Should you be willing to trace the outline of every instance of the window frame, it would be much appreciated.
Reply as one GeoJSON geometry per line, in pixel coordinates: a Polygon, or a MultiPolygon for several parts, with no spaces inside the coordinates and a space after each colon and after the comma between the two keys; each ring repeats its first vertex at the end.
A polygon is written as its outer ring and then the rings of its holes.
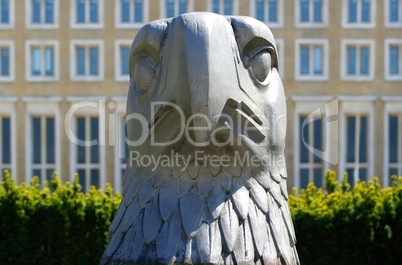
{"type": "Polygon", "coordinates": [[[402,0],[398,0],[399,2],[399,11],[398,9],[399,21],[397,22],[391,22],[389,18],[390,18],[390,5],[389,1],[391,0],[385,0],[384,9],[384,24],[386,28],[402,28],[402,0]]]}
{"type": "MultiPolygon", "coordinates": [[[[328,39],[295,39],[295,79],[299,81],[328,81],[329,65],[329,43],[328,39]],[[322,70],[322,75],[316,75],[309,70],[309,74],[303,76],[300,72],[300,47],[304,45],[309,46],[309,51],[311,51],[313,46],[321,46],[323,51],[322,64],[323,69],[322,70]]],[[[311,59],[313,55],[309,54],[310,58],[311,59]]],[[[311,63],[310,69],[314,65],[311,63]]]]}
{"type": "Polygon", "coordinates": [[[363,22],[362,23],[361,18],[362,0],[357,0],[357,22],[352,23],[348,21],[349,7],[349,0],[342,0],[342,28],[375,28],[376,24],[376,0],[370,0],[370,21],[369,23],[363,22]]]}
{"type": "Polygon", "coordinates": [[[15,0],[9,0],[9,23],[1,23],[0,21],[0,29],[10,29],[14,28],[15,18],[15,0]]]}
{"type": "Polygon", "coordinates": [[[90,0],[85,0],[86,10],[87,10],[85,16],[85,23],[78,23],[77,20],[77,4],[76,0],[72,0],[71,2],[70,0],[70,28],[79,30],[80,29],[103,29],[104,27],[104,0],[98,0],[98,19],[99,19],[98,23],[92,23],[88,21],[89,19],[89,12],[90,0]]]}
{"type": "MultiPolygon", "coordinates": [[[[0,40],[0,49],[4,47],[7,47],[9,50],[9,76],[1,76],[0,74],[0,82],[11,82],[15,81],[15,51],[14,47],[15,43],[13,40],[0,40]]],[[[0,65],[1,63],[1,57],[0,59],[0,65]]]]}
{"type": "MultiPolygon", "coordinates": [[[[125,23],[121,22],[121,16],[122,18],[121,11],[121,0],[115,0],[115,27],[119,29],[139,29],[145,24],[149,21],[149,0],[143,0],[143,20],[141,23],[132,21],[125,23]]],[[[132,4],[132,2],[136,0],[130,0],[130,8],[132,4]]],[[[130,19],[131,21],[131,16],[130,19]]]]}
{"type": "MultiPolygon", "coordinates": [[[[33,177],[32,173],[35,167],[32,160],[33,155],[32,140],[32,117],[54,117],[55,121],[55,160],[54,167],[57,172],[61,175],[61,134],[60,126],[61,122],[61,109],[60,105],[62,101],[62,97],[59,96],[55,97],[23,97],[22,100],[25,104],[25,129],[25,180],[28,184],[33,177]]],[[[40,170],[44,170],[50,165],[43,161],[39,165],[40,170]]],[[[46,181],[46,176],[42,176],[41,182],[43,186],[45,179],[46,181]]],[[[42,140],[42,148],[44,144],[42,140]]]]}
{"type": "Polygon", "coordinates": [[[275,40],[276,44],[276,47],[278,51],[278,60],[279,68],[278,70],[281,77],[282,78],[286,77],[285,76],[285,51],[284,53],[285,48],[285,44],[284,39],[277,39],[275,40]],[[279,45],[279,49],[278,47],[279,45]]]}
{"type": "MultiPolygon", "coordinates": [[[[25,54],[26,58],[25,63],[25,68],[26,80],[30,82],[54,82],[59,81],[59,40],[26,40],[26,49],[25,54]],[[32,75],[31,67],[32,63],[31,53],[32,47],[40,47],[41,51],[41,56],[44,57],[44,51],[43,53],[45,47],[53,47],[53,52],[54,60],[53,64],[54,70],[53,68],[54,73],[53,76],[47,76],[42,73],[40,76],[36,76],[32,75]]],[[[46,70],[43,63],[42,61],[42,66],[41,70],[46,70]]]]}
{"type": "MultiPolygon", "coordinates": [[[[99,169],[99,188],[104,190],[106,186],[106,182],[105,178],[106,172],[105,161],[106,163],[105,146],[105,140],[106,128],[105,124],[106,114],[106,107],[105,103],[106,97],[100,97],[67,97],[67,99],[70,103],[70,108],[66,115],[64,122],[67,137],[69,140],[70,164],[69,171],[70,181],[74,181],[74,176],[78,171],[80,169],[99,169]],[[93,163],[91,163],[86,168],[87,163],[78,165],[77,160],[77,145],[72,141],[70,137],[77,137],[76,133],[77,131],[77,117],[86,117],[84,118],[97,117],[99,120],[99,133],[98,137],[99,141],[99,162],[95,168],[93,163]]],[[[86,183],[88,183],[90,177],[86,176],[86,183]]],[[[89,189],[88,184],[87,187],[89,189]]]]}
{"type": "Polygon", "coordinates": [[[39,23],[33,23],[32,20],[32,0],[25,0],[25,13],[26,28],[29,29],[57,29],[59,28],[60,4],[59,0],[53,0],[54,2],[54,13],[53,15],[54,23],[49,24],[45,23],[45,15],[46,5],[45,0],[40,0],[41,2],[41,22],[39,23]]]}
{"type": "Polygon", "coordinates": [[[386,38],[384,42],[384,55],[385,53],[384,60],[384,76],[386,81],[402,81],[402,38],[400,39],[390,39],[386,38]],[[388,59],[390,55],[390,45],[394,45],[398,46],[399,50],[399,56],[398,60],[399,66],[399,73],[396,75],[391,75],[390,72],[389,61],[388,59]]]}
{"type": "MultiPolygon", "coordinates": [[[[358,82],[365,81],[369,81],[374,80],[375,75],[374,71],[375,71],[375,41],[372,39],[342,39],[341,44],[341,64],[340,66],[341,80],[346,81],[358,82]],[[349,75],[347,72],[347,46],[358,46],[356,47],[369,46],[369,54],[370,58],[369,59],[370,63],[369,68],[369,73],[367,76],[357,73],[354,75],[349,75]]],[[[356,64],[360,66],[360,56],[359,59],[356,64]]],[[[356,71],[359,72],[361,71],[356,71]]]]}
{"type": "MultiPolygon", "coordinates": [[[[372,180],[374,176],[374,170],[375,130],[375,113],[374,104],[377,99],[377,96],[366,95],[362,96],[352,96],[346,95],[344,96],[339,96],[340,104],[339,141],[340,142],[339,149],[339,154],[340,158],[339,163],[339,171],[343,174],[338,174],[338,178],[341,182],[344,173],[351,162],[347,162],[346,145],[347,134],[346,129],[346,118],[348,115],[359,116],[366,116],[368,124],[367,140],[368,144],[367,149],[367,176],[366,180],[372,180]]],[[[360,162],[356,159],[354,167],[358,170],[360,162]]],[[[354,180],[354,184],[356,184],[358,176],[355,173],[354,180]]]]}
{"type": "Polygon", "coordinates": [[[91,82],[98,82],[104,80],[104,52],[105,54],[104,47],[104,40],[95,39],[85,40],[80,39],[78,40],[71,40],[70,43],[70,78],[72,81],[91,82]],[[76,75],[76,63],[77,65],[76,56],[76,48],[79,46],[84,47],[86,52],[85,56],[89,58],[89,54],[88,51],[90,47],[97,47],[99,52],[98,54],[99,56],[98,60],[99,66],[99,70],[98,68],[99,73],[97,76],[93,76],[89,75],[89,60],[86,60],[85,65],[86,72],[85,75],[76,75]]]}
{"type": "Polygon", "coordinates": [[[322,0],[322,22],[314,22],[313,18],[314,14],[313,10],[314,0],[308,0],[309,2],[309,21],[307,22],[303,22],[301,21],[300,12],[300,7],[301,9],[300,1],[302,0],[294,0],[295,2],[295,27],[298,28],[324,28],[328,26],[329,20],[328,9],[329,11],[329,5],[328,0],[322,0]]]}
{"type": "Polygon", "coordinates": [[[130,76],[128,75],[126,76],[121,74],[121,59],[120,48],[123,46],[128,46],[129,50],[130,49],[132,44],[132,40],[126,39],[117,39],[119,40],[115,40],[115,53],[114,57],[115,69],[115,80],[121,82],[129,82],[130,80],[130,76]]]}
{"type": "MultiPolygon", "coordinates": [[[[0,159],[0,180],[3,176],[3,169],[9,166],[11,173],[14,178],[18,177],[17,160],[17,139],[17,135],[16,112],[15,105],[19,98],[15,97],[6,96],[0,98],[0,118],[6,117],[10,117],[11,143],[11,155],[10,153],[11,163],[9,164],[2,164],[2,162],[0,159]]],[[[2,132],[0,130],[0,136],[2,136],[2,132]]]]}
{"type": "MultiPolygon", "coordinates": [[[[268,1],[270,0],[264,0],[264,11],[265,17],[264,21],[261,21],[271,28],[282,28],[284,25],[284,17],[283,13],[284,7],[283,8],[284,2],[283,4],[284,0],[277,0],[278,2],[278,14],[277,12],[278,21],[276,22],[270,22],[268,19],[267,21],[268,15],[266,12],[268,11],[268,1]]],[[[256,0],[251,0],[249,3],[250,12],[250,16],[255,18],[256,20],[256,0]]]]}
{"type": "MultiPolygon", "coordinates": [[[[166,18],[166,0],[159,0],[159,8],[160,10],[159,17],[162,19],[166,18]]],[[[187,9],[186,13],[195,11],[194,10],[194,0],[186,0],[187,2],[187,9]]],[[[178,12],[179,12],[178,8],[179,0],[174,0],[175,2],[175,13],[174,17],[178,16],[179,15],[178,12]]]]}

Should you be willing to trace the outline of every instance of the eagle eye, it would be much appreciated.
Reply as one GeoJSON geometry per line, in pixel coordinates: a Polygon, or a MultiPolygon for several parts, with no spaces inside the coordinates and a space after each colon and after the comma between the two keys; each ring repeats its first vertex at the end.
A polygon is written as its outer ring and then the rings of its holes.
{"type": "Polygon", "coordinates": [[[265,84],[270,72],[272,67],[271,48],[267,46],[261,46],[263,47],[258,47],[252,50],[245,58],[245,64],[255,79],[259,82],[265,84]]]}
{"type": "Polygon", "coordinates": [[[158,74],[158,66],[156,62],[149,56],[145,54],[141,53],[139,53],[135,55],[135,56],[137,60],[136,61],[133,72],[134,82],[135,80],[136,87],[140,93],[144,94],[148,91],[152,84],[152,83],[156,78],[158,74]]]}

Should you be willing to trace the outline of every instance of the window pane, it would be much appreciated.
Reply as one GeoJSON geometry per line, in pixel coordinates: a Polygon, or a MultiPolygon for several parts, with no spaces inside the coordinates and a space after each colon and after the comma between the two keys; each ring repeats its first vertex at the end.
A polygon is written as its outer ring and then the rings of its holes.
{"type": "Polygon", "coordinates": [[[396,116],[390,116],[389,119],[389,162],[394,163],[398,162],[398,144],[399,146],[398,136],[401,132],[398,132],[398,117],[396,116]]]}
{"type": "Polygon", "coordinates": [[[10,67],[10,59],[9,48],[1,48],[1,76],[9,76],[10,72],[9,65],[10,67]]]}
{"type": "Polygon", "coordinates": [[[10,118],[6,117],[3,117],[1,121],[2,123],[2,163],[7,164],[11,163],[11,122],[10,118]]]}
{"type": "Polygon", "coordinates": [[[306,189],[309,182],[309,170],[307,169],[301,169],[300,172],[300,189],[306,189]]]}
{"type": "Polygon", "coordinates": [[[309,47],[303,46],[301,46],[300,50],[300,54],[301,58],[300,59],[300,74],[304,75],[309,74],[309,47]]]}
{"type": "Polygon", "coordinates": [[[187,1],[185,0],[179,0],[179,14],[182,14],[187,12],[187,1]]]}
{"type": "Polygon", "coordinates": [[[265,17],[264,16],[265,12],[264,11],[264,0],[256,0],[256,4],[255,8],[256,18],[261,21],[264,21],[265,17]]]}
{"type": "Polygon", "coordinates": [[[347,169],[346,173],[347,171],[348,180],[348,182],[353,188],[354,184],[354,170],[352,169],[347,169]]]}
{"type": "Polygon", "coordinates": [[[77,171],[79,179],[77,180],[79,180],[79,184],[81,185],[83,193],[84,192],[88,191],[87,190],[86,183],[86,175],[85,170],[79,170],[77,171]]]}
{"type": "Polygon", "coordinates": [[[394,46],[390,46],[389,61],[389,68],[390,66],[389,74],[394,75],[398,74],[399,72],[399,47],[394,46]]]}
{"type": "Polygon", "coordinates": [[[347,134],[347,162],[354,162],[355,160],[355,143],[356,117],[350,116],[348,117],[347,118],[347,126],[346,130],[347,134]]]}
{"type": "Polygon", "coordinates": [[[347,73],[351,75],[356,74],[356,47],[348,47],[347,51],[348,55],[348,62],[347,69],[347,73]]]}
{"type": "Polygon", "coordinates": [[[126,47],[121,47],[121,74],[124,75],[128,75],[129,73],[129,56],[130,48],[126,47]]]}
{"type": "Polygon", "coordinates": [[[98,12],[99,14],[98,5],[98,0],[90,0],[90,22],[95,23],[99,22],[98,21],[98,12]]]}
{"type": "Polygon", "coordinates": [[[32,177],[39,177],[39,181],[41,184],[41,171],[39,170],[33,170],[32,175],[32,177]]]}
{"type": "Polygon", "coordinates": [[[54,74],[54,49],[52,48],[46,48],[45,51],[45,72],[46,76],[53,76],[54,74]]]}
{"type": "Polygon", "coordinates": [[[77,56],[76,60],[77,60],[76,70],[77,68],[77,75],[85,75],[85,48],[82,47],[78,47],[76,51],[77,56]]]}
{"type": "Polygon", "coordinates": [[[390,16],[389,18],[390,22],[397,22],[399,19],[399,0],[387,0],[390,1],[389,8],[389,12],[390,16]]]}
{"type": "Polygon", "coordinates": [[[174,17],[175,15],[175,9],[174,4],[175,6],[174,0],[166,0],[166,17],[174,17]]]}
{"type": "Polygon", "coordinates": [[[90,48],[90,75],[98,75],[99,71],[98,72],[99,66],[99,62],[98,55],[99,57],[98,48],[92,47],[94,48],[90,48]]]}
{"type": "Polygon", "coordinates": [[[9,23],[9,0],[2,0],[1,3],[1,23],[9,23]]]}
{"type": "MultiPolygon", "coordinates": [[[[86,129],[85,118],[81,117],[77,118],[77,139],[83,141],[85,141],[86,129]]],[[[77,162],[80,163],[84,163],[86,162],[85,151],[85,146],[78,144],[77,145],[77,162]]]]}
{"type": "Polygon", "coordinates": [[[99,182],[99,170],[95,169],[92,169],[90,175],[91,173],[90,180],[90,185],[92,186],[96,186],[94,187],[98,188],[100,187],[99,182]]]}
{"type": "Polygon", "coordinates": [[[370,0],[362,0],[362,22],[369,22],[370,20],[370,0]]]}
{"type": "Polygon", "coordinates": [[[85,0],[75,0],[77,1],[76,5],[77,11],[76,9],[77,18],[77,22],[80,23],[85,23],[85,0]]]}
{"type": "Polygon", "coordinates": [[[99,161],[99,119],[95,117],[91,117],[90,120],[91,138],[90,136],[91,141],[94,140],[98,141],[97,142],[96,144],[91,146],[91,163],[98,163],[99,161]]]}
{"type": "Polygon", "coordinates": [[[216,13],[220,13],[220,4],[219,2],[221,1],[217,0],[213,0],[212,7],[212,12],[216,13]]]}
{"type": "Polygon", "coordinates": [[[41,11],[41,0],[32,0],[32,23],[40,23],[41,11]]]}
{"type": "Polygon", "coordinates": [[[33,152],[33,162],[34,164],[38,164],[41,163],[41,150],[42,152],[41,145],[41,118],[37,117],[33,117],[35,118],[32,118],[32,126],[33,132],[32,136],[33,152]]]}
{"type": "MultiPolygon", "coordinates": [[[[313,122],[314,128],[314,134],[313,147],[316,149],[321,151],[322,149],[322,121],[321,119],[317,119],[313,122]]],[[[314,156],[314,162],[319,163],[323,160],[319,157],[315,155],[314,156]]]]}
{"type": "Polygon", "coordinates": [[[359,171],[359,179],[362,181],[367,181],[367,169],[363,168],[360,168],[359,171]]]}
{"type": "Polygon", "coordinates": [[[321,75],[323,72],[323,54],[322,47],[314,47],[314,74],[319,75],[321,75]]]}
{"type": "Polygon", "coordinates": [[[278,16],[277,18],[278,11],[277,0],[269,0],[269,19],[267,19],[271,22],[278,22],[278,16]]]}
{"type": "Polygon", "coordinates": [[[305,121],[306,117],[304,116],[300,116],[300,162],[303,163],[309,162],[309,152],[306,146],[306,144],[309,144],[309,123],[306,123],[304,127],[303,126],[303,122],[305,121]]]}
{"type": "Polygon", "coordinates": [[[143,1],[141,0],[135,0],[135,5],[134,10],[135,8],[134,15],[134,21],[137,22],[143,22],[143,1]]]}
{"type": "Polygon", "coordinates": [[[224,15],[232,15],[233,12],[232,7],[232,0],[224,0],[224,15]]]}
{"type": "Polygon", "coordinates": [[[323,185],[322,184],[323,175],[322,174],[322,170],[320,169],[314,169],[314,185],[319,188],[322,188],[323,185]]]}
{"type": "Polygon", "coordinates": [[[359,146],[359,162],[367,162],[367,147],[368,143],[367,134],[368,126],[367,121],[367,117],[361,117],[360,122],[360,127],[359,146]]]}
{"type": "Polygon", "coordinates": [[[130,22],[130,0],[121,0],[121,22],[130,22]]]}
{"type": "Polygon", "coordinates": [[[46,4],[45,21],[47,23],[54,23],[54,1],[52,0],[46,0],[46,4]]]}
{"type": "Polygon", "coordinates": [[[53,117],[49,117],[47,118],[46,119],[46,162],[49,163],[55,163],[55,120],[53,117]]]}
{"type": "Polygon", "coordinates": [[[362,47],[360,50],[361,55],[360,53],[361,58],[360,63],[361,63],[360,68],[360,74],[364,75],[368,75],[369,73],[369,63],[370,65],[369,56],[369,48],[367,47],[362,47]]]}
{"type": "Polygon", "coordinates": [[[309,0],[300,0],[300,18],[302,22],[308,22],[309,20],[309,0]]]}
{"type": "Polygon", "coordinates": [[[314,0],[314,22],[322,22],[322,0],[314,0]]]}
{"type": "Polygon", "coordinates": [[[357,22],[357,0],[349,0],[349,6],[348,21],[351,22],[357,22]]]}
{"type": "Polygon", "coordinates": [[[32,51],[32,75],[36,76],[41,75],[41,64],[42,66],[41,57],[41,49],[39,48],[33,48],[32,51]]]}
{"type": "Polygon", "coordinates": [[[56,169],[47,169],[46,172],[46,179],[50,184],[51,178],[52,176],[55,170],[56,169]]]}

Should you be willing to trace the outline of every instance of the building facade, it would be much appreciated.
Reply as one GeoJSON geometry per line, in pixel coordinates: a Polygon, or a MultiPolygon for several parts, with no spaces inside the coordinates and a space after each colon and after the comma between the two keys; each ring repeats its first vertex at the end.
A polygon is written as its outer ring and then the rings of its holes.
{"type": "Polygon", "coordinates": [[[123,123],[128,87],[128,56],[131,42],[141,26],[149,21],[194,11],[207,11],[230,15],[242,15],[255,17],[268,25],[276,36],[279,55],[279,68],[287,95],[288,120],[286,157],[290,187],[304,188],[310,180],[320,187],[324,185],[325,169],[348,173],[350,183],[379,176],[384,186],[389,185],[391,174],[402,174],[402,0],[209,0],[0,0],[0,170],[9,169],[18,182],[28,181],[36,174],[44,183],[55,169],[64,180],[71,180],[75,172],[79,173],[81,183],[86,191],[91,184],[103,189],[108,181],[120,192],[126,160],[121,158],[127,152],[122,139],[124,135],[123,123]],[[72,138],[78,140],[97,140],[94,146],[80,146],[73,143],[72,138]]]}

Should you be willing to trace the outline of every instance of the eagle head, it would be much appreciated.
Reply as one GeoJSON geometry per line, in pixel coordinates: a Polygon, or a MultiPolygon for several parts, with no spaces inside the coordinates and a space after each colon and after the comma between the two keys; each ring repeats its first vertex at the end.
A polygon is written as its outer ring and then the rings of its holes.
{"type": "Polygon", "coordinates": [[[110,241],[102,259],[101,264],[187,263],[228,264],[299,264],[295,246],[296,240],[287,202],[286,171],[284,156],[286,125],[286,104],[283,86],[278,71],[278,59],[275,41],[270,29],[263,23],[250,17],[224,16],[211,13],[187,13],[171,19],[158,20],[145,25],[135,37],[130,52],[130,87],[128,95],[126,120],[130,155],[124,180],[123,199],[110,228],[110,241]]]}

